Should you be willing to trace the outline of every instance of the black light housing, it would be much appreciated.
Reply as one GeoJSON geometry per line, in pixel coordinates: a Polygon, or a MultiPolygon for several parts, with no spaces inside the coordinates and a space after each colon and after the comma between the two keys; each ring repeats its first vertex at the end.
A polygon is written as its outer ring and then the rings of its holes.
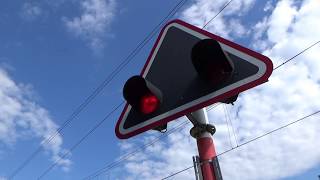
{"type": "MultiPolygon", "coordinates": [[[[232,76],[234,70],[234,66],[233,62],[229,58],[227,53],[223,51],[220,45],[216,40],[210,39],[204,39],[195,44],[192,49],[191,56],[192,62],[200,78],[208,82],[212,85],[218,85],[222,83],[232,76]]],[[[228,98],[221,101],[223,103],[229,104],[233,104],[237,100],[238,94],[228,98]]]]}
{"type": "Polygon", "coordinates": [[[232,62],[229,58],[227,54],[222,49],[220,45],[216,40],[210,39],[204,39],[195,44],[192,49],[191,56],[192,62],[198,74],[202,79],[207,81],[213,85],[217,85],[221,83],[227,79],[233,74],[234,66],[232,62]]]}

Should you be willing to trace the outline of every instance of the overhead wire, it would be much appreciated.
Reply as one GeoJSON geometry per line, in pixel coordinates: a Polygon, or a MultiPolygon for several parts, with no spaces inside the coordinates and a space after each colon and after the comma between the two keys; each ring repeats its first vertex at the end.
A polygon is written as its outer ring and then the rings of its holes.
{"type": "Polygon", "coordinates": [[[167,133],[159,135],[158,137],[140,147],[139,147],[132,151],[122,156],[117,160],[111,163],[100,169],[88,176],[84,178],[83,179],[83,180],[87,179],[91,179],[96,177],[103,173],[104,173],[119,165],[125,160],[126,160],[133,156],[137,153],[143,150],[159,141],[173,133],[184,128],[189,122],[190,121],[184,121],[172,129],[170,129],[167,133]]]}
{"type": "MultiPolygon", "coordinates": [[[[292,57],[285,61],[286,63],[283,63],[286,64],[288,62],[292,60],[308,50],[309,49],[315,45],[316,44],[313,44],[292,57]]],[[[92,173],[92,175],[86,177],[85,179],[92,178],[93,178],[102,173],[99,173],[98,171],[93,174],[96,174],[94,176],[92,173]]],[[[109,170],[116,166],[115,165],[109,164],[108,166],[101,169],[99,171],[103,171],[102,169],[106,168],[110,168],[107,170],[109,170]]],[[[209,111],[221,104],[222,103],[219,103],[212,105],[209,110],[209,108],[206,110],[209,111]]],[[[247,141],[246,143],[245,143],[238,145],[238,144],[237,142],[237,146],[230,149],[235,149],[248,143],[247,141]]],[[[189,167],[185,169],[187,170],[193,167],[193,166],[189,167]]],[[[172,132],[171,130],[171,133],[175,131],[174,129],[172,132]]],[[[132,154],[135,154],[135,152],[132,152],[132,154]]],[[[121,162],[115,162],[118,164],[121,162]]],[[[120,161],[126,160],[124,159],[120,161]]],[[[187,123],[185,124],[188,124],[188,120],[187,123]]],[[[319,113],[319,112],[320,111],[316,112],[319,113]]],[[[250,143],[252,141],[251,139],[250,143]]],[[[287,126],[289,126],[288,124],[287,126]]],[[[153,143],[155,143],[154,141],[153,143]]],[[[141,150],[143,150],[142,148],[141,150]]],[[[128,159],[127,157],[126,159],[128,159]]],[[[176,172],[175,174],[177,174],[176,172]]],[[[166,177],[165,179],[167,179],[166,177]]]]}
{"type": "MultiPolygon", "coordinates": [[[[93,100],[114,77],[118,72],[122,70],[124,66],[128,64],[130,60],[129,59],[134,57],[142,48],[139,47],[144,47],[145,44],[150,41],[151,38],[156,31],[157,28],[161,26],[161,25],[164,20],[155,27],[143,41],[139,43],[139,44],[112,73],[87,97],[83,103],[79,105],[76,109],[55,133],[41,143],[37,149],[30,155],[28,157],[23,163],[14,170],[8,178],[9,179],[11,179],[27,165],[40,151],[41,153],[42,147],[43,145],[48,143],[66,127],[73,119],[77,117],[80,112],[93,100]]],[[[166,18],[172,16],[172,12],[174,12],[177,7],[181,8],[183,6],[178,6],[183,2],[183,4],[187,1],[181,1],[173,8],[167,16],[166,18]]],[[[204,28],[221,12],[227,7],[232,0],[230,0],[220,11],[217,15],[205,24],[203,28],[204,28]]],[[[281,66],[287,63],[293,59],[289,59],[274,69],[275,70],[281,66]]],[[[318,41],[306,49],[305,51],[319,43],[320,41],[318,41]]],[[[300,55],[299,53],[297,56],[300,55]]]]}
{"type": "MultiPolygon", "coordinates": [[[[223,152],[218,154],[217,157],[235,150],[241,147],[250,143],[258,140],[266,136],[283,129],[299,122],[317,114],[320,113],[320,110],[318,110],[314,112],[296,120],[289,123],[280,127],[263,134],[257,137],[239,145],[240,146],[234,147],[223,152]]],[[[194,167],[194,165],[193,165],[186,168],[172,174],[168,176],[161,179],[162,180],[167,179],[183,172],[189,169],[194,167]]]]}
{"type": "Polygon", "coordinates": [[[299,53],[292,57],[288,59],[279,65],[274,68],[273,70],[276,70],[280,67],[291,61],[298,56],[302,54],[306,51],[310,49],[319,43],[320,43],[320,41],[318,41],[314,43],[303,50],[299,52],[299,53]]]}
{"type": "MultiPolygon", "coordinates": [[[[141,151],[144,150],[151,145],[163,139],[163,138],[168,136],[174,132],[178,130],[183,129],[188,123],[189,125],[189,121],[187,121],[185,122],[180,124],[174,128],[169,130],[166,134],[163,134],[161,135],[153,141],[148,143],[137,149],[125,155],[121,156],[121,158],[111,163],[100,169],[88,176],[84,178],[83,179],[83,180],[95,178],[96,177],[103,173],[104,173],[119,165],[124,161],[128,159],[132,156],[141,151]]],[[[211,107],[211,109],[206,111],[210,111],[220,105],[220,104],[217,103],[215,106],[211,107]]]]}
{"type": "MultiPolygon", "coordinates": [[[[135,150],[122,156],[121,157],[120,159],[116,161],[111,163],[97,171],[88,176],[84,178],[82,180],[94,178],[103,173],[113,168],[121,163],[121,161],[128,159],[136,153],[140,151],[144,150],[151,145],[159,141],[165,137],[166,137],[176,131],[185,128],[183,127],[191,122],[187,121],[185,122],[180,124],[174,128],[169,130],[167,133],[163,134],[162,134],[151,142],[150,142],[135,150]]],[[[216,105],[211,107],[210,110],[207,110],[208,112],[220,105],[222,104],[217,103],[216,105]]]]}
{"type": "Polygon", "coordinates": [[[219,12],[208,21],[202,28],[203,30],[209,23],[210,25],[211,21],[213,21],[225,8],[229,6],[229,4],[234,0],[231,0],[227,2],[223,7],[224,8],[221,8],[219,12]]]}
{"type": "MultiPolygon", "coordinates": [[[[226,6],[225,5],[223,9],[226,8],[228,4],[231,2],[232,0],[228,2],[226,6]]],[[[285,63],[282,64],[280,66],[282,66],[284,64],[290,61],[290,60],[285,62],[285,63]]],[[[298,56],[298,55],[302,54],[303,52],[300,53],[301,54],[295,55],[298,56]]],[[[219,12],[218,14],[221,13],[222,11],[219,12]]],[[[212,19],[210,20],[211,23],[212,19]]],[[[309,50],[311,47],[308,48],[309,50]]],[[[275,69],[279,67],[276,67],[275,69]]],[[[218,16],[216,15],[215,17],[218,16]]],[[[205,25],[206,26],[208,23],[205,25]]],[[[313,46],[316,44],[312,45],[313,46]]],[[[306,51],[305,49],[304,51],[306,51]]],[[[318,43],[318,42],[317,42],[318,43]]],[[[292,60],[292,59],[291,59],[292,60]]]]}
{"type": "MultiPolygon", "coordinates": [[[[293,57],[287,60],[278,66],[273,69],[275,70],[292,60],[296,57],[300,55],[304,52],[311,48],[320,42],[320,41],[317,42],[311,45],[293,57]]],[[[234,137],[237,144],[237,147],[239,147],[243,145],[245,144],[238,145],[237,139],[238,138],[234,137]]],[[[209,111],[214,108],[218,106],[220,104],[215,104],[217,105],[213,106],[214,107],[207,110],[209,111]]],[[[230,133],[229,126],[228,127],[229,137],[231,140],[230,133]]],[[[231,124],[232,128],[234,136],[236,136],[232,125],[231,124]]],[[[75,147],[70,149],[73,149],[79,145],[80,143],[75,146],[72,147],[75,147]]],[[[50,166],[50,169],[53,169],[51,168],[55,166],[53,165],[54,166],[50,166]]],[[[232,0],[227,3],[227,5],[228,5],[232,0]]],[[[90,134],[95,130],[91,131],[90,132],[89,134],[90,134]]],[[[81,143],[84,139],[86,138],[82,139],[81,138],[81,143]]],[[[168,135],[172,133],[168,133],[167,135],[168,135]]],[[[230,118],[230,123],[231,123],[231,119],[230,118]]],[[[232,144],[230,141],[231,145],[232,147],[232,144]]],[[[84,136],[86,137],[89,135],[84,136]]],[[[224,8],[226,7],[225,5],[224,8]]],[[[206,26],[208,23],[205,25],[206,26]]],[[[234,149],[236,148],[231,148],[234,149]]],[[[224,110],[226,111],[228,110],[224,110]]],[[[227,113],[229,112],[225,112],[227,113]]],[[[188,169],[190,169],[189,167],[188,169]]],[[[228,122],[227,123],[228,125],[228,122]]]]}
{"type": "MultiPolygon", "coordinates": [[[[229,2],[225,4],[221,10],[213,17],[208,21],[209,22],[205,24],[202,29],[203,29],[211,22],[225,9],[233,0],[230,0],[229,2]]],[[[209,108],[211,109],[208,110],[207,111],[211,110],[219,105],[219,103],[217,103],[217,104],[209,108]]],[[[94,173],[92,174],[96,174],[97,173],[97,174],[98,175],[93,175],[94,176],[93,178],[99,175],[100,174],[96,172],[100,171],[99,170],[94,173]]],[[[85,178],[86,179],[91,178],[92,175],[91,175],[90,175],[85,178]]],[[[108,167],[111,165],[106,166],[108,167]]],[[[188,120],[187,123],[189,123],[188,120]]]]}
{"type": "Polygon", "coordinates": [[[206,108],[207,110],[208,111],[209,111],[215,108],[221,104],[222,103],[216,103],[206,108]]]}
{"type": "MultiPolygon", "coordinates": [[[[292,122],[278,128],[266,133],[251,140],[236,146],[224,152],[217,155],[218,156],[222,155],[229,152],[239,148],[240,147],[257,140],[262,138],[263,137],[273,133],[291,125],[303,120],[307,118],[317,114],[320,113],[320,110],[319,110],[304,117],[292,122]]],[[[313,47],[320,42],[320,41],[318,41],[314,43],[301,51],[292,57],[288,59],[279,65],[274,68],[273,70],[275,70],[286,64],[305,52],[313,47]]],[[[170,175],[161,179],[162,180],[164,180],[174,176],[190,169],[194,167],[194,165],[193,165],[191,166],[190,166],[181,170],[170,175]]],[[[230,1],[226,4],[228,5],[230,2],[230,1]]],[[[206,23],[205,27],[207,25],[206,23]]]]}
{"type": "MultiPolygon", "coordinates": [[[[123,161],[128,159],[133,156],[138,152],[143,150],[159,141],[173,133],[184,128],[188,123],[189,125],[189,121],[186,121],[182,123],[171,129],[166,133],[159,136],[150,142],[125,155],[121,156],[121,158],[105,167],[99,170],[93,174],[83,179],[91,179],[101,174],[101,170],[102,172],[103,173],[117,166],[123,161]],[[95,176],[94,177],[90,177],[93,176],[95,176]]],[[[64,158],[68,155],[76,148],[90,135],[99,127],[102,125],[105,120],[106,120],[117,110],[125,103],[121,102],[118,106],[114,108],[111,112],[100,121],[89,131],[76,143],[70,148],[68,152],[61,156],[61,158],[57,160],[46,169],[37,179],[39,180],[41,179],[58,164],[60,160],[64,158]]]]}
{"type": "MultiPolygon", "coordinates": [[[[121,156],[121,158],[111,163],[100,169],[88,176],[82,179],[84,180],[91,179],[96,177],[103,173],[104,173],[119,165],[124,161],[135,155],[137,153],[144,150],[148,147],[168,136],[178,130],[182,130],[186,125],[190,123],[191,122],[187,121],[182,123],[181,123],[172,129],[170,129],[167,133],[163,134],[162,134],[156,138],[151,142],[148,143],[125,155],[121,156]]],[[[215,108],[221,104],[216,104],[215,106],[210,109],[211,110],[215,108]]],[[[208,109],[207,111],[209,111],[208,109]]]]}
{"type": "MultiPolygon", "coordinates": [[[[266,133],[253,139],[239,145],[221,153],[216,156],[219,156],[229,152],[239,148],[240,147],[257,140],[272,133],[280,130],[291,125],[303,120],[307,118],[315,115],[319,113],[320,113],[320,110],[319,110],[312,113],[297,120],[280,127],[266,133]]],[[[276,70],[294,59],[300,55],[307,51],[319,43],[320,43],[320,41],[317,41],[304,49],[290,58],[286,60],[282,63],[274,68],[273,70],[276,70]]],[[[162,180],[167,179],[185,171],[189,169],[194,167],[193,165],[191,166],[186,168],[170,175],[166,177],[161,179],[162,180]]]]}
{"type": "MultiPolygon", "coordinates": [[[[293,59],[309,49],[319,43],[320,41],[317,42],[303,50],[303,51],[299,53],[293,57],[289,59],[277,67],[273,69],[276,69],[287,63],[293,59]]],[[[248,142],[238,145],[237,146],[237,147],[230,149],[232,150],[244,145],[255,140],[257,139],[255,139],[253,140],[252,140],[248,142]]],[[[188,169],[189,169],[193,167],[192,165],[191,167],[185,168],[188,169]]],[[[257,137],[260,138],[264,136],[266,135],[264,135],[260,137],[261,136],[257,137]]],[[[167,135],[171,134],[172,133],[167,133],[167,135]]],[[[109,166],[112,168],[115,166],[109,166]]],[[[184,170],[180,172],[186,171],[184,170]]],[[[215,108],[217,106],[216,104],[215,108]]],[[[117,165],[119,163],[118,161],[117,165]]]]}
{"type": "MultiPolygon", "coordinates": [[[[181,0],[158,25],[153,29],[151,33],[148,34],[147,38],[144,39],[137,47],[133,52],[135,52],[136,53],[131,56],[132,58],[129,58],[132,53],[125,59],[111,75],[111,78],[109,82],[113,79],[115,75],[125,67],[140,50],[145,46],[145,44],[149,42],[154,35],[159,29],[163,24],[163,23],[168,21],[186,2],[188,0],[181,0]],[[138,48],[139,47],[141,48],[138,48]]],[[[90,134],[97,128],[96,126],[88,132],[90,132],[90,133],[86,135],[85,136],[85,137],[81,139],[81,142],[90,134]]],[[[58,162],[55,162],[46,170],[50,171],[57,163],[58,162]]],[[[100,126],[105,119],[104,120],[99,122],[98,124],[100,124],[100,126]]],[[[48,172],[44,172],[45,175],[48,172]]],[[[71,149],[75,149],[75,147],[71,149]]],[[[44,176],[42,174],[42,176],[40,178],[44,176]]],[[[76,144],[78,144],[79,140],[78,142],[76,144]]],[[[75,146],[77,147],[79,145],[75,146]]]]}
{"type": "Polygon", "coordinates": [[[75,149],[90,135],[99,127],[115,112],[126,102],[123,101],[119,104],[111,111],[100,121],[92,128],[81,138],[65,153],[58,159],[47,168],[37,179],[39,180],[41,179],[58,164],[61,160],[67,156],[75,149]]]}
{"type": "Polygon", "coordinates": [[[227,127],[229,138],[230,147],[233,147],[231,138],[231,134],[228,121],[227,113],[225,109],[225,105],[223,105],[223,108],[225,116],[225,120],[227,127]]]}
{"type": "Polygon", "coordinates": [[[234,125],[233,125],[231,117],[230,112],[228,109],[227,105],[225,105],[225,108],[228,120],[229,120],[229,125],[230,123],[233,134],[236,145],[238,146],[238,142],[237,135],[234,128],[234,125]]]}
{"type": "Polygon", "coordinates": [[[50,136],[41,143],[35,151],[26,158],[8,177],[8,179],[11,179],[15,177],[26,165],[30,163],[32,159],[34,159],[36,155],[42,151],[42,146],[49,143],[67,126],[92,102],[95,98],[113,79],[140,51],[152,38],[159,30],[163,23],[168,21],[187,1],[188,0],[181,0],[175,5],[161,22],[156,26],[153,29],[138,45],[116,68],[115,70],[111,72],[97,88],[85,99],[83,103],[80,104],[60,127],[50,136]]]}
{"type": "Polygon", "coordinates": [[[181,170],[174,173],[168,176],[161,179],[162,180],[168,179],[176,175],[188,170],[195,167],[194,166],[193,164],[192,166],[190,166],[181,170]]]}
{"type": "Polygon", "coordinates": [[[289,123],[280,127],[270,131],[253,139],[241,144],[237,147],[235,147],[226,151],[222,152],[223,153],[218,154],[218,156],[222,155],[231,151],[245,145],[262,138],[273,133],[283,129],[299,122],[315,115],[319,114],[320,112],[320,110],[316,110],[318,111],[315,111],[303,117],[289,123]]]}

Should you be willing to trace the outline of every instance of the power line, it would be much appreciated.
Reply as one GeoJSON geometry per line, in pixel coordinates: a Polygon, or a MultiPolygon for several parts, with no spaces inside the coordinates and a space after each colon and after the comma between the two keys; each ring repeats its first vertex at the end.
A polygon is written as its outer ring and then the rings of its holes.
{"type": "MultiPolygon", "coordinates": [[[[232,147],[232,148],[224,152],[217,155],[218,156],[222,155],[238,148],[252,142],[257,140],[263,137],[280,130],[291,125],[296,123],[316,114],[320,113],[320,110],[319,110],[295,121],[281,127],[266,133],[260,136],[242,144],[238,145],[238,142],[236,147],[232,147]]],[[[275,70],[292,60],[298,56],[302,54],[320,42],[320,41],[318,41],[300,52],[294,56],[284,62],[275,68],[273,69],[275,70]]],[[[174,173],[162,179],[162,180],[167,179],[181,173],[190,169],[194,167],[193,165],[174,173]]],[[[209,111],[214,108],[218,106],[220,104],[216,104],[212,106],[206,111],[209,111]]],[[[224,9],[227,7],[232,0],[228,2],[223,8],[224,9]]],[[[204,29],[206,25],[207,27],[208,22],[207,24],[203,27],[204,29]]],[[[100,174],[97,174],[95,177],[100,174]]],[[[220,12],[218,14],[222,12],[220,10],[220,12]]],[[[212,20],[208,21],[211,22],[212,20]]],[[[86,180],[88,178],[87,176],[86,180]]],[[[215,15],[214,18],[216,17],[215,15]]]]}
{"type": "MultiPolygon", "coordinates": [[[[99,125],[94,127],[93,129],[92,129],[82,138],[69,150],[70,152],[74,150],[77,146],[81,144],[82,140],[83,141],[91,134],[105,121],[107,117],[98,123],[99,125]]],[[[182,0],[177,4],[173,10],[171,10],[169,14],[166,18],[171,17],[178,10],[185,4],[187,0],[182,0]]],[[[141,47],[138,52],[140,51],[143,46],[151,39],[154,34],[155,33],[157,32],[157,28],[161,26],[161,25],[165,20],[165,19],[155,28],[154,29],[148,36],[150,37],[146,42],[145,40],[145,44],[141,46],[141,47]]],[[[42,175],[40,175],[38,179],[40,179],[46,175],[60,160],[56,160],[42,175]]],[[[111,81],[116,74],[125,66],[129,63],[132,58],[127,60],[122,67],[118,66],[119,67],[120,67],[119,71],[115,73],[112,77],[111,81]]],[[[119,106],[115,109],[111,111],[114,112],[119,106]]],[[[136,53],[131,57],[133,57],[138,53],[136,53]]],[[[69,153],[67,153],[62,157],[64,157],[69,153]]]]}
{"type": "Polygon", "coordinates": [[[42,146],[49,143],[69,124],[92,102],[95,98],[111,81],[140,51],[152,38],[157,32],[163,24],[164,23],[168,21],[179,9],[185,4],[187,0],[180,0],[174,7],[162,20],[138,45],[116,68],[113,72],[111,72],[97,88],[86,98],[84,102],[79,105],[67,119],[62,125],[61,127],[56,130],[54,134],[53,134],[48,138],[44,140],[32,154],[28,156],[24,162],[14,170],[8,178],[9,179],[11,179],[15,177],[26,165],[30,163],[30,162],[36,155],[42,151],[42,146]]]}
{"type": "Polygon", "coordinates": [[[164,180],[174,176],[188,170],[194,167],[194,165],[190,166],[186,168],[172,174],[166,177],[161,179],[162,180],[164,180]]]}
{"type": "Polygon", "coordinates": [[[123,156],[119,159],[98,170],[90,175],[82,179],[91,179],[96,177],[103,173],[104,173],[110,170],[119,165],[125,160],[126,160],[133,156],[137,153],[143,150],[159,141],[168,136],[174,132],[182,129],[190,122],[188,121],[184,121],[186,122],[181,123],[177,126],[166,133],[159,136],[150,142],[130,152],[123,156]]]}
{"type": "Polygon", "coordinates": [[[231,126],[234,138],[235,141],[237,146],[238,146],[238,141],[236,133],[234,129],[234,128],[231,117],[230,113],[226,105],[225,106],[225,107],[228,119],[231,126]]]}
{"type": "MultiPolygon", "coordinates": [[[[242,144],[238,145],[237,143],[237,146],[226,151],[222,153],[217,155],[218,156],[219,156],[226,153],[238,148],[245,145],[249,143],[257,140],[267,135],[291,125],[296,123],[302,120],[319,113],[320,111],[320,110],[313,113],[295,121],[290,123],[286,125],[276,129],[267,133],[242,144]]],[[[287,63],[288,62],[292,60],[298,56],[305,52],[316,44],[316,43],[312,45],[303,50],[289,59],[287,60],[281,65],[275,68],[275,69],[280,67],[287,63]]],[[[193,167],[194,166],[190,166],[190,167],[184,169],[171,175],[164,178],[162,179],[166,179],[176,175],[189,169],[193,167]]],[[[206,111],[209,111],[221,104],[216,104],[212,106],[206,111]]],[[[93,178],[97,176],[102,173],[96,173],[93,178]]],[[[93,176],[89,176],[84,179],[86,179],[91,177],[93,176]]],[[[110,169],[113,168],[112,166],[110,169]]],[[[142,148],[141,150],[143,150],[142,148]]],[[[134,152],[133,154],[135,154],[134,152]]],[[[123,161],[122,159],[121,161],[123,161]]]]}
{"type": "MultiPolygon", "coordinates": [[[[19,172],[42,150],[41,145],[48,143],[66,127],[70,122],[76,118],[83,109],[92,102],[92,101],[111,81],[135,56],[151,39],[158,30],[166,20],[166,19],[171,18],[174,14],[176,12],[185,4],[187,0],[181,0],[169,13],[154,29],[150,32],[144,40],[140,42],[136,48],[126,57],[124,61],[121,62],[118,66],[93,92],[89,97],[87,97],[85,101],[81,104],[76,109],[71,115],[55,133],[47,139],[39,146],[37,150],[32,153],[18,168],[9,176],[9,179],[11,179],[19,172]]],[[[231,0],[212,18],[205,24],[203,28],[204,28],[223,11],[233,0],[231,0]]]]}
{"type": "Polygon", "coordinates": [[[202,29],[204,29],[207,25],[211,23],[211,21],[215,19],[228,5],[229,7],[229,4],[234,0],[231,0],[225,4],[221,10],[220,8],[220,11],[213,17],[204,25],[202,29]]]}
{"type": "MultiPolygon", "coordinates": [[[[178,130],[179,130],[183,129],[185,125],[189,124],[189,121],[187,121],[180,124],[174,128],[170,130],[166,133],[162,135],[159,136],[151,142],[150,142],[131,152],[126,154],[116,161],[115,161],[100,169],[88,176],[84,178],[83,179],[83,180],[87,179],[91,179],[96,177],[103,173],[104,173],[110,170],[119,165],[123,162],[122,161],[126,160],[133,156],[137,153],[143,150],[157,142],[168,136],[174,132],[178,130]]],[[[206,111],[209,111],[215,108],[221,104],[217,104],[209,110],[206,111]]]]}
{"type": "Polygon", "coordinates": [[[89,131],[78,141],[70,148],[68,152],[64,153],[61,157],[61,158],[58,159],[52,164],[37,178],[38,180],[43,178],[48,172],[52,170],[52,168],[56,166],[60,161],[60,160],[64,158],[68,155],[76,148],[90,135],[99,127],[102,125],[105,120],[106,120],[117,110],[126,102],[123,101],[119,104],[111,111],[89,131]]]}
{"type": "Polygon", "coordinates": [[[273,130],[268,132],[253,139],[241,144],[240,145],[236,147],[223,152],[217,155],[219,156],[229,152],[240,147],[245,145],[262,138],[275,132],[285,128],[289,126],[299,122],[306,119],[319,113],[320,113],[320,110],[318,110],[301,118],[287,124],[273,130]]]}
{"type": "Polygon", "coordinates": [[[227,113],[225,109],[225,105],[224,104],[223,108],[225,116],[225,120],[227,127],[229,138],[230,147],[233,147],[231,139],[231,134],[228,121],[227,113]]]}
{"type": "MultiPolygon", "coordinates": [[[[320,113],[320,110],[317,111],[306,116],[288,124],[280,127],[265,134],[251,140],[242,144],[238,145],[237,146],[226,151],[222,153],[217,155],[218,156],[219,156],[226,153],[238,148],[245,145],[249,143],[257,140],[267,135],[289,126],[305,119],[309,117],[317,114],[320,113]]],[[[311,48],[320,42],[320,41],[318,41],[314,43],[301,51],[295,55],[285,61],[281,64],[274,68],[273,70],[275,70],[281,67],[287,63],[291,61],[311,48]]],[[[169,175],[161,180],[166,179],[176,175],[177,174],[181,173],[195,166],[191,166],[191,167],[186,168],[176,173],[169,175]]]]}
{"type": "MultiPolygon", "coordinates": [[[[232,0],[227,3],[228,4],[223,7],[223,9],[226,8],[227,6],[232,0]]],[[[221,10],[218,14],[222,12],[221,10]]],[[[208,23],[203,27],[204,28],[208,23]]],[[[49,169],[49,172],[52,168],[49,169]]],[[[212,21],[212,19],[209,22],[211,22],[212,21]]],[[[286,61],[284,64],[287,63],[286,61]]],[[[214,17],[215,18],[217,15],[214,17]]],[[[124,65],[125,66],[127,63],[124,65]]],[[[86,138],[82,139],[83,140],[86,138]]],[[[306,50],[304,50],[305,52],[306,50]]],[[[73,147],[72,149],[74,149],[73,147]]],[[[120,69],[121,70],[122,68],[120,69]]],[[[94,130],[92,131],[93,132],[94,130]]],[[[168,134],[169,135],[170,133],[168,134]]],[[[148,40],[149,41],[149,40],[148,40]]],[[[311,47],[310,47],[311,48],[311,47]]],[[[282,64],[283,65],[283,64],[282,64]]],[[[278,68],[278,67],[277,68],[278,68]]],[[[91,131],[90,131],[91,132],[91,131]]],[[[91,134],[91,133],[90,133],[91,134]]],[[[86,136],[87,137],[87,136],[86,136]]],[[[41,177],[42,177],[42,176],[41,177]]]]}
{"type": "MultiPolygon", "coordinates": [[[[203,29],[212,21],[228,6],[233,0],[230,0],[229,2],[225,4],[223,8],[213,17],[204,25],[202,29],[203,29]]],[[[111,169],[111,167],[113,168],[113,166],[112,166],[109,165],[111,164],[107,165],[108,166],[101,169],[97,171],[91,175],[90,175],[83,179],[87,179],[92,177],[93,178],[99,175],[100,174],[102,174],[98,172],[101,171],[106,172],[103,170],[102,169],[106,168],[110,168],[107,170],[111,169]]],[[[210,108],[208,111],[218,106],[219,104],[216,105],[211,107],[210,108]]],[[[123,161],[122,159],[121,161],[123,161]]]]}
{"type": "MultiPolygon", "coordinates": [[[[149,34],[143,41],[139,43],[139,44],[112,73],[95,89],[91,95],[87,97],[83,103],[79,105],[76,109],[63,124],[54,134],[41,143],[37,149],[16,169],[13,172],[9,177],[10,180],[29,163],[40,151],[41,153],[42,147],[43,145],[48,143],[66,127],[73,119],[77,117],[82,110],[101,92],[104,88],[130,61],[150,40],[157,31],[158,27],[160,27],[165,20],[166,19],[172,17],[173,14],[185,4],[186,0],[184,1],[180,1],[169,13],[149,34]]],[[[217,16],[233,1],[231,0],[220,10],[220,12],[204,25],[203,29],[204,28],[217,16]]],[[[274,70],[292,60],[293,59],[289,59],[274,69],[274,70]]],[[[304,50],[305,51],[312,47],[320,42],[320,41],[316,42],[316,43],[304,50]]],[[[300,55],[299,53],[297,56],[300,55]]],[[[301,54],[303,53],[302,51],[301,54]]]]}
{"type": "Polygon", "coordinates": [[[294,56],[285,61],[273,69],[274,70],[278,69],[280,67],[289,62],[298,56],[302,54],[311,48],[319,43],[320,43],[320,41],[318,41],[313,44],[309,46],[294,56]]]}
{"type": "MultiPolygon", "coordinates": [[[[123,161],[135,155],[137,152],[142,150],[154,144],[154,143],[176,131],[178,129],[171,129],[173,130],[168,133],[166,133],[166,135],[158,137],[158,138],[150,143],[143,146],[143,147],[136,150],[126,155],[122,158],[117,161],[116,161],[101,169],[83,179],[93,178],[96,177],[105,172],[117,166],[123,161]]],[[[242,146],[256,140],[261,138],[265,136],[281,129],[285,127],[282,127],[263,135],[256,138],[245,143],[238,145],[236,146],[238,147],[233,148],[218,155],[218,156],[228,152],[232,150],[242,146]]],[[[291,58],[281,65],[279,67],[285,64],[301,54],[309,49],[316,44],[313,44],[313,45],[307,48],[300,52],[296,55],[291,58]]],[[[180,173],[189,169],[193,167],[192,165],[191,167],[189,167],[165,178],[163,179],[166,179],[180,173]]],[[[218,104],[211,107],[214,107],[210,109],[210,110],[218,106],[220,104],[218,104]]],[[[188,124],[188,122],[187,121],[184,125],[188,124]]],[[[291,124],[284,126],[286,127],[290,125],[292,125],[291,124]]],[[[48,172],[53,168],[51,167],[49,171],[48,172]]],[[[319,113],[320,111],[316,112],[319,113]]]]}
{"type": "MultiPolygon", "coordinates": [[[[157,142],[168,136],[174,132],[178,130],[183,129],[185,125],[186,125],[190,122],[188,121],[185,122],[180,124],[174,128],[170,130],[165,134],[159,136],[151,142],[150,142],[131,152],[126,154],[116,161],[113,162],[100,169],[88,176],[84,178],[83,179],[83,180],[87,179],[91,179],[96,177],[103,173],[104,173],[112,169],[117,166],[118,166],[124,161],[135,155],[137,153],[143,150],[157,142]]],[[[211,109],[206,111],[209,111],[215,108],[221,104],[216,104],[215,106],[211,107],[211,109]]]]}
{"type": "MultiPolygon", "coordinates": [[[[253,139],[241,144],[238,146],[225,151],[217,155],[217,157],[221,156],[222,155],[237,149],[243,146],[260,139],[275,132],[285,128],[299,122],[317,114],[320,113],[320,110],[318,110],[301,118],[289,123],[285,125],[268,132],[253,139]]],[[[162,180],[167,179],[185,171],[189,169],[194,167],[193,165],[191,166],[186,168],[170,175],[166,177],[161,179],[162,180]]]]}
{"type": "Polygon", "coordinates": [[[207,111],[210,111],[220,105],[222,103],[216,103],[207,108],[207,111]]]}

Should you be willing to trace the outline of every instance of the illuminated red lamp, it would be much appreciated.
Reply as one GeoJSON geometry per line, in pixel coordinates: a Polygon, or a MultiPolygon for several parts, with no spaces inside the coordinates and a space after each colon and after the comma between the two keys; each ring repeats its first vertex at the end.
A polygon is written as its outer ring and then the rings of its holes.
{"type": "Polygon", "coordinates": [[[123,94],[124,98],[128,101],[126,102],[131,105],[133,109],[145,115],[147,115],[155,112],[159,108],[162,101],[162,94],[160,90],[150,82],[144,79],[143,77],[139,76],[134,76],[130,78],[129,78],[125,84],[123,90],[123,94]]]}
{"type": "Polygon", "coordinates": [[[160,101],[156,96],[152,94],[148,94],[148,95],[143,96],[140,102],[140,109],[143,114],[149,114],[155,111],[159,107],[160,101]]]}

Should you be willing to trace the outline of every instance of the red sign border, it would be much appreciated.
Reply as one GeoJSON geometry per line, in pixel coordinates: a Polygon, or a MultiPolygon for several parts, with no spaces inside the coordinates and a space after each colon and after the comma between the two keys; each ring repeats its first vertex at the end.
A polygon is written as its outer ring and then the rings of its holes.
{"type": "Polygon", "coordinates": [[[264,75],[258,79],[249,83],[236,88],[220,95],[191,107],[169,116],[165,118],[133,131],[126,134],[121,134],[119,130],[120,123],[128,107],[128,102],[125,106],[120,116],[116,125],[115,132],[117,137],[121,139],[126,139],[161,125],[183,116],[186,114],[193,112],[201,108],[205,107],[222,100],[226,97],[229,97],[254,87],[267,81],[271,74],[273,70],[273,66],[272,62],[269,58],[265,56],[235,43],[196,27],[178,19],[171,21],[164,26],[161,31],[156,41],[140,74],[143,75],[147,67],[163,33],[167,26],[173,23],[176,23],[186,27],[220,42],[229,46],[235,49],[245,53],[260,60],[265,63],[266,67],[266,71],[264,75]]]}

